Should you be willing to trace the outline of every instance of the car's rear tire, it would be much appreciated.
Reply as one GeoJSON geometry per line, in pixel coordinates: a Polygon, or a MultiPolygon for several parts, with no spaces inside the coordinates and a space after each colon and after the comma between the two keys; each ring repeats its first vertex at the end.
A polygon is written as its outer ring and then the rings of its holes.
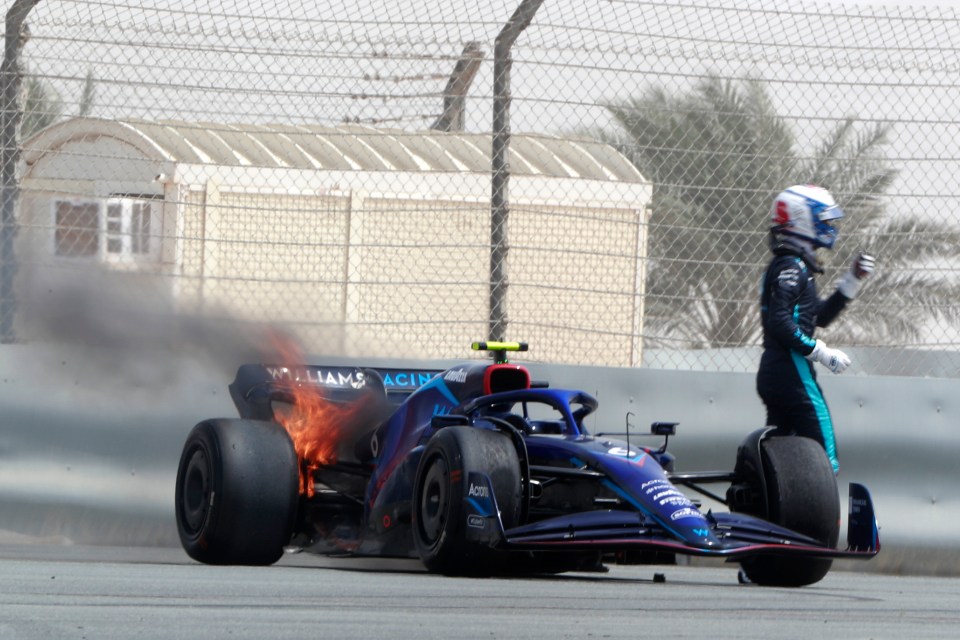
{"type": "Polygon", "coordinates": [[[412,510],[413,532],[416,548],[423,563],[431,571],[452,575],[487,575],[500,572],[504,556],[487,545],[466,540],[466,515],[463,509],[464,492],[471,472],[484,473],[490,478],[501,519],[506,529],[519,524],[522,496],[522,484],[519,458],[510,437],[498,432],[479,428],[451,426],[441,429],[429,441],[419,463],[414,490],[412,510]]]}
{"type": "MultiPolygon", "coordinates": [[[[833,468],[821,445],[811,439],[794,436],[764,438],[760,445],[767,491],[768,520],[818,540],[822,544],[832,548],[837,544],[840,522],[840,501],[833,468]]],[[[821,580],[831,568],[832,560],[827,558],[772,556],[759,556],[740,563],[744,573],[751,582],[762,585],[794,587],[812,584],[821,580]]]]}
{"type": "Polygon", "coordinates": [[[232,419],[215,419],[199,423],[188,436],[181,455],[176,482],[175,509],[179,535],[184,549],[191,558],[207,564],[268,565],[278,561],[291,537],[298,501],[299,478],[297,457],[290,437],[282,427],[272,422],[232,419]]]}

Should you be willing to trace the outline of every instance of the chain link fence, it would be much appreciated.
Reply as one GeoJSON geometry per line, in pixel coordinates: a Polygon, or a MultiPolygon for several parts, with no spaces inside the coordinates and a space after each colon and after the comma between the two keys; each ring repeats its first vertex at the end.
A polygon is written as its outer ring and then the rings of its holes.
{"type": "Polygon", "coordinates": [[[529,341],[531,361],[749,372],[756,366],[759,340],[758,286],[768,256],[768,211],[773,195],[791,184],[813,182],[829,187],[847,211],[836,250],[824,253],[823,294],[860,250],[878,256],[878,271],[840,321],[819,334],[832,345],[861,353],[861,373],[955,377],[960,339],[959,119],[960,19],[952,7],[809,2],[560,0],[251,3],[222,0],[179,2],[16,1],[7,16],[5,131],[19,123],[19,134],[5,144],[5,207],[0,312],[6,342],[63,339],[184,344],[201,351],[224,334],[271,325],[295,335],[310,353],[460,359],[470,341],[490,337],[529,341]],[[11,31],[13,9],[27,10],[25,28],[11,31]],[[208,328],[195,336],[169,330],[198,323],[208,328]]]}

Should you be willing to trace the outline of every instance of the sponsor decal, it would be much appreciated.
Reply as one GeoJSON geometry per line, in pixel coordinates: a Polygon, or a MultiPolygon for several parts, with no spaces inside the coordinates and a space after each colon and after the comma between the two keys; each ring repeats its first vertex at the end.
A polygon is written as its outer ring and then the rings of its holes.
{"type": "Polygon", "coordinates": [[[273,380],[277,380],[294,381],[299,380],[299,375],[292,371],[286,367],[266,367],[267,371],[273,380]]]}
{"type": "Polygon", "coordinates": [[[328,370],[307,368],[301,369],[292,369],[285,367],[266,367],[267,372],[273,380],[315,384],[331,387],[350,387],[356,389],[360,389],[366,386],[366,381],[363,371],[348,369],[337,370],[333,369],[328,370]]]}
{"type": "Polygon", "coordinates": [[[680,495],[670,497],[660,500],[659,504],[662,506],[668,504],[674,506],[689,506],[693,504],[684,496],[680,495]]]}
{"type": "Polygon", "coordinates": [[[434,405],[433,414],[434,416],[443,415],[448,415],[451,411],[451,407],[448,405],[436,404],[434,405]]]}
{"type": "Polygon", "coordinates": [[[395,387],[412,388],[420,387],[427,383],[436,375],[432,373],[416,372],[396,372],[394,373],[384,373],[383,378],[384,386],[387,388],[395,387]]]}
{"type": "Polygon", "coordinates": [[[485,527],[486,521],[482,516],[474,514],[470,514],[467,518],[467,526],[469,527],[482,529],[485,527]]]}
{"type": "Polygon", "coordinates": [[[489,498],[490,494],[489,487],[484,485],[475,485],[472,483],[470,483],[468,491],[468,496],[471,497],[489,498]]]}
{"type": "Polygon", "coordinates": [[[796,268],[786,268],[778,274],[778,282],[780,289],[789,290],[796,288],[800,279],[800,271],[796,268]]]}
{"type": "Polygon", "coordinates": [[[700,528],[696,528],[692,530],[694,534],[695,534],[702,537],[707,537],[709,534],[709,529],[700,528]]]}
{"type": "Polygon", "coordinates": [[[627,457],[632,458],[639,455],[638,452],[620,447],[613,447],[607,451],[608,454],[620,457],[627,457]]]}
{"type": "Polygon", "coordinates": [[[694,508],[684,508],[673,512],[670,517],[671,520],[674,521],[685,518],[692,517],[701,518],[702,514],[694,508]]]}
{"type": "Polygon", "coordinates": [[[649,480],[642,483],[641,489],[646,489],[649,487],[653,486],[655,487],[647,491],[648,494],[656,490],[658,486],[667,484],[667,481],[662,479],[652,479],[654,480],[649,480]]]}
{"type": "Polygon", "coordinates": [[[667,496],[683,496],[683,494],[677,490],[672,488],[661,492],[653,496],[652,500],[658,501],[667,496]]]}
{"type": "Polygon", "coordinates": [[[461,383],[465,383],[467,380],[467,372],[462,369],[455,369],[447,372],[444,376],[444,380],[450,382],[461,383]]]}

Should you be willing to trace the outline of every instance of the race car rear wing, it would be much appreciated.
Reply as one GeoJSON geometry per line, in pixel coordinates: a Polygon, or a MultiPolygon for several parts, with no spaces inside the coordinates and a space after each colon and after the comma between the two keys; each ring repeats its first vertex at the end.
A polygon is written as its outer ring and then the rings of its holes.
{"type": "Polygon", "coordinates": [[[324,397],[336,402],[347,402],[361,399],[367,394],[373,393],[384,397],[392,404],[397,404],[441,372],[437,370],[419,369],[404,369],[383,367],[373,368],[345,366],[299,365],[294,366],[251,364],[239,366],[235,379],[229,386],[229,392],[242,418],[269,420],[273,417],[272,403],[276,401],[290,401],[293,396],[293,390],[307,386],[317,388],[324,397]]]}

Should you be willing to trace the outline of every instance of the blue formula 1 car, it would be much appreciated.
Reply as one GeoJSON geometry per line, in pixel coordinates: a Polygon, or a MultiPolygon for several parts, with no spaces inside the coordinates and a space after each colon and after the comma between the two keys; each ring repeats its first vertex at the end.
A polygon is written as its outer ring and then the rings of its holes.
{"type": "Polygon", "coordinates": [[[661,448],[637,447],[626,434],[589,433],[583,424],[598,402],[584,391],[556,389],[532,380],[527,368],[506,361],[505,351],[525,349],[523,343],[476,343],[473,348],[492,351],[495,359],[470,361],[442,372],[348,367],[243,365],[229,388],[241,418],[208,420],[196,425],[185,443],[176,480],[176,515],[181,542],[192,559],[211,564],[272,564],[291,546],[322,553],[419,557],[429,570],[452,575],[553,572],[594,569],[606,562],[643,563],[672,561],[677,554],[725,559],[742,565],[741,577],[762,585],[799,586],[817,582],[827,574],[834,558],[871,558],[880,550],[871,496],[862,485],[850,484],[847,547],[839,550],[840,502],[833,469],[821,447],[811,440],[760,429],[743,440],[733,471],[678,473],[665,445],[676,424],[654,422],[651,434],[665,438],[661,448]],[[683,490],[726,504],[730,512],[706,511],[683,490]],[[723,496],[705,488],[721,483],[728,487],[723,496]]]}

